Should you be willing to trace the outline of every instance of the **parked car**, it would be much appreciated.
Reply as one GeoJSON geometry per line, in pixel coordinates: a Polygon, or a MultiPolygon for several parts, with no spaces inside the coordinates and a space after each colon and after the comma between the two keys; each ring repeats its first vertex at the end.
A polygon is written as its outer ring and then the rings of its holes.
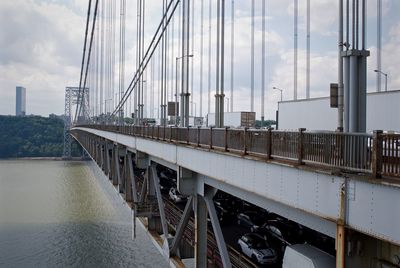
{"type": "Polygon", "coordinates": [[[238,244],[244,254],[249,257],[254,261],[260,264],[275,264],[278,260],[276,252],[273,248],[270,247],[266,240],[259,235],[253,233],[249,233],[244,235],[238,240],[238,244]]]}
{"type": "Polygon", "coordinates": [[[306,268],[333,268],[336,266],[335,261],[335,257],[319,249],[307,244],[298,244],[287,246],[284,255],[282,266],[284,268],[295,268],[299,267],[306,268]]]}
{"type": "Polygon", "coordinates": [[[245,212],[239,213],[237,216],[237,221],[238,225],[241,225],[249,228],[253,232],[257,230],[263,223],[267,219],[266,215],[263,214],[258,212],[252,211],[247,211],[245,212]]]}
{"type": "Polygon", "coordinates": [[[161,179],[159,180],[161,192],[165,194],[169,193],[169,191],[172,187],[176,187],[176,184],[172,181],[165,179],[161,179]]]}
{"type": "Polygon", "coordinates": [[[187,196],[180,194],[178,190],[176,188],[172,187],[171,189],[170,187],[169,193],[169,197],[172,201],[176,203],[183,202],[187,200],[187,196]]]}
{"type": "Polygon", "coordinates": [[[304,243],[303,228],[300,224],[278,217],[277,219],[269,220],[261,226],[258,230],[258,232],[263,233],[267,235],[283,241],[287,244],[293,244],[304,243]]]}

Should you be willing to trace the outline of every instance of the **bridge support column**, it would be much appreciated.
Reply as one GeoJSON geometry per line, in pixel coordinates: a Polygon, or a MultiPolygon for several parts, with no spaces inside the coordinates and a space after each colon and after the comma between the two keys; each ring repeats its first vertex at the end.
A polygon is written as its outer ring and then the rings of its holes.
{"type": "Polygon", "coordinates": [[[127,174],[126,172],[125,189],[126,189],[125,198],[127,202],[138,202],[137,189],[136,179],[134,173],[132,155],[132,153],[128,151],[126,159],[127,163],[126,168],[127,174]]]}
{"type": "Polygon", "coordinates": [[[347,192],[347,182],[348,184],[347,178],[343,184],[342,183],[340,194],[340,210],[339,219],[337,223],[336,241],[336,268],[344,268],[345,266],[345,247],[346,243],[345,236],[346,211],[347,195],[346,190],[347,192]]]}
{"type": "Polygon", "coordinates": [[[221,227],[218,218],[215,208],[213,200],[212,200],[217,190],[214,188],[209,188],[205,189],[205,193],[204,200],[208,210],[214,232],[222,262],[224,267],[230,267],[232,266],[230,260],[226,245],[225,240],[223,236],[221,227]]]}
{"type": "Polygon", "coordinates": [[[99,145],[100,161],[99,165],[102,170],[104,171],[105,155],[105,153],[106,149],[105,144],[104,142],[100,140],[99,145]]]}
{"type": "Polygon", "coordinates": [[[345,266],[345,228],[343,224],[342,223],[338,223],[337,225],[336,244],[336,268],[344,268],[345,266]]]}
{"type": "Polygon", "coordinates": [[[153,185],[155,192],[159,208],[160,216],[162,224],[163,233],[165,238],[168,238],[168,229],[167,222],[165,216],[164,205],[159,183],[159,179],[157,175],[156,169],[154,164],[152,164],[149,169],[149,180],[153,185]]]}
{"type": "Polygon", "coordinates": [[[125,189],[126,171],[126,165],[127,161],[126,160],[126,156],[127,152],[126,147],[118,146],[118,152],[117,156],[119,165],[118,168],[118,170],[119,176],[117,176],[118,180],[118,187],[119,193],[125,193],[126,187],[125,189]],[[120,162],[122,156],[122,164],[123,166],[121,168],[120,162]]]}
{"type": "Polygon", "coordinates": [[[204,200],[201,195],[196,195],[194,204],[195,218],[195,267],[200,268],[207,267],[207,208],[204,200]]]}
{"type": "Polygon", "coordinates": [[[114,169],[113,167],[112,182],[115,187],[116,186],[119,184],[120,178],[120,170],[119,151],[118,145],[114,145],[113,152],[113,163],[114,169]]]}
{"type": "Polygon", "coordinates": [[[176,229],[176,231],[175,235],[171,244],[170,252],[170,256],[177,255],[178,246],[179,246],[181,241],[183,241],[182,239],[184,231],[189,221],[193,207],[193,196],[190,196],[185,206],[185,208],[178,226],[176,229]]]}

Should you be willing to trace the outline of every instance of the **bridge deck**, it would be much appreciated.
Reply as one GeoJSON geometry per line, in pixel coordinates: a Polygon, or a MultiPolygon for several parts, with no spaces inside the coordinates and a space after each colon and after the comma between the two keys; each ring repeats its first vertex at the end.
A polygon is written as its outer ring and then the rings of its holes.
{"type": "MultiPolygon", "coordinates": [[[[325,156],[317,161],[298,161],[304,159],[307,143],[303,143],[304,136],[300,133],[291,132],[292,140],[284,138],[286,133],[278,133],[281,151],[275,150],[275,146],[270,142],[266,141],[267,146],[264,152],[256,151],[254,143],[260,144],[258,137],[265,135],[273,139],[273,131],[258,131],[236,130],[229,134],[230,129],[223,129],[224,137],[219,143],[214,142],[217,138],[212,129],[205,129],[207,134],[202,134],[202,129],[182,129],[150,127],[84,126],[73,128],[76,137],[79,131],[126,146],[130,150],[142,152],[173,165],[184,167],[198,174],[197,182],[207,184],[284,216],[332,237],[336,237],[336,223],[340,218],[342,186],[347,188],[346,217],[346,225],[351,228],[400,245],[400,216],[383,209],[387,204],[400,205],[400,187],[399,180],[395,178],[376,179],[374,175],[380,174],[386,164],[390,166],[398,177],[398,148],[392,147],[393,151],[381,150],[381,158],[375,153],[379,148],[377,141],[384,139],[367,135],[347,135],[328,133],[333,137],[344,146],[344,153],[334,157],[336,164],[326,164],[329,154],[336,147],[329,143],[316,140],[317,147],[324,145],[327,151],[316,150],[315,155],[325,156]],[[363,158],[347,152],[345,144],[351,144],[357,141],[358,148],[366,146],[363,158]],[[226,137],[238,133],[243,140],[238,146],[226,137]],[[288,156],[288,152],[292,152],[294,147],[299,148],[299,158],[295,158],[293,153],[288,156]],[[282,140],[292,145],[285,145],[282,140]],[[293,145],[293,139],[298,142],[293,145]],[[189,136],[196,134],[194,138],[189,136]]],[[[324,140],[333,141],[332,137],[324,140]]]]}

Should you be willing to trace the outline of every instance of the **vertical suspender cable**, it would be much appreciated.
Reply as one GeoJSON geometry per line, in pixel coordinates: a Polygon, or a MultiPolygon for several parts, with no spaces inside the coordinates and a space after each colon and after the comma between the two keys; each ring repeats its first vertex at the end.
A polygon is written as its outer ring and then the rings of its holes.
{"type": "Polygon", "coordinates": [[[150,118],[154,118],[154,97],[155,99],[154,90],[154,61],[155,57],[152,57],[151,60],[151,76],[150,81],[151,79],[150,103],[150,118]]]}
{"type": "Polygon", "coordinates": [[[294,100],[297,100],[297,75],[298,67],[297,69],[298,53],[298,0],[294,0],[294,100]]]}
{"type": "Polygon", "coordinates": [[[344,116],[343,114],[344,110],[344,95],[343,74],[343,59],[342,55],[343,47],[343,0],[339,0],[339,19],[338,40],[338,130],[343,132],[344,126],[343,120],[344,116]]]}
{"type": "MultiPolygon", "coordinates": [[[[120,41],[119,52],[119,102],[121,102],[123,94],[124,94],[124,86],[125,64],[125,31],[126,15],[125,17],[126,9],[126,0],[120,0],[120,38],[119,43],[120,41]]],[[[124,116],[123,112],[123,108],[121,108],[119,112],[119,116],[122,123],[122,121],[124,116]]]]}
{"type": "Polygon", "coordinates": [[[358,51],[359,47],[359,1],[357,0],[356,3],[356,11],[355,9],[356,17],[355,22],[356,22],[355,26],[356,32],[355,31],[356,39],[356,48],[358,51]]]}
{"type": "Polygon", "coordinates": [[[251,7],[251,79],[251,103],[250,108],[251,112],[254,112],[254,44],[255,18],[255,0],[252,0],[251,7]]]}
{"type": "Polygon", "coordinates": [[[306,62],[306,99],[309,99],[310,97],[310,0],[307,0],[307,21],[306,25],[307,31],[307,46],[306,51],[307,49],[306,62]]]}
{"type": "MultiPolygon", "coordinates": [[[[234,6],[234,0],[232,0],[231,5],[231,48],[230,67],[230,112],[233,112],[233,99],[234,79],[234,29],[235,31],[234,22],[235,19],[234,16],[235,11],[234,6]]],[[[263,0],[263,2],[265,1],[267,0],[263,0]]]]}
{"type": "Polygon", "coordinates": [[[99,59],[100,53],[99,49],[100,35],[100,31],[99,24],[97,24],[96,27],[96,40],[95,44],[96,54],[96,66],[95,70],[96,74],[96,94],[95,99],[96,97],[95,106],[95,112],[96,116],[98,116],[100,115],[99,108],[99,85],[100,87],[99,78],[100,78],[99,71],[99,59]]]}
{"type": "Polygon", "coordinates": [[[169,81],[170,79],[170,95],[169,99],[172,101],[173,101],[174,90],[173,89],[174,87],[173,82],[174,84],[173,74],[174,70],[175,54],[175,48],[174,44],[175,40],[175,16],[172,17],[171,34],[171,52],[170,59],[171,63],[170,76],[169,81]]]}
{"type": "Polygon", "coordinates": [[[212,0],[209,0],[209,25],[208,47],[208,114],[210,113],[211,109],[211,29],[212,11],[212,0]]]}
{"type": "Polygon", "coordinates": [[[158,67],[160,68],[157,68],[158,74],[158,98],[157,103],[158,101],[157,117],[159,119],[161,119],[160,112],[161,114],[162,96],[162,87],[161,78],[162,68],[161,64],[162,62],[161,47],[159,47],[158,50],[158,67]]]}
{"type": "Polygon", "coordinates": [[[224,127],[224,101],[225,97],[224,92],[224,84],[225,70],[224,66],[225,62],[225,52],[224,54],[225,48],[225,0],[221,0],[221,39],[221,53],[220,66],[221,70],[220,73],[221,77],[220,88],[220,94],[219,99],[220,105],[219,106],[220,120],[219,118],[220,127],[224,127]]]}
{"type": "Polygon", "coordinates": [[[203,105],[203,56],[204,42],[203,44],[204,38],[203,36],[204,32],[204,0],[201,0],[201,24],[200,43],[200,100],[199,109],[200,117],[203,117],[202,107],[203,105]]]}
{"type": "MultiPolygon", "coordinates": [[[[164,84],[164,60],[165,38],[165,33],[162,37],[161,42],[161,99],[160,103],[161,119],[161,125],[164,125],[164,115],[163,111],[164,99],[164,93],[165,89],[164,84]]],[[[165,12],[165,0],[163,0],[163,5],[162,14],[166,13],[165,12]]],[[[164,21],[163,19],[162,26],[164,29],[164,21]]]]}
{"type": "MultiPolygon", "coordinates": [[[[144,57],[144,48],[145,28],[145,2],[146,1],[142,0],[142,4],[141,19],[142,19],[141,26],[142,27],[141,32],[141,57],[140,61],[142,61],[144,57]]],[[[145,91],[143,83],[144,84],[146,80],[146,77],[143,81],[143,76],[142,74],[142,78],[140,97],[141,95],[140,104],[140,116],[139,121],[140,119],[140,124],[142,124],[144,116],[144,107],[145,109],[144,102],[144,91],[145,91]]],[[[147,72],[144,74],[147,75],[147,72]]]]}
{"type": "Polygon", "coordinates": [[[100,47],[101,45],[100,52],[101,50],[100,57],[100,114],[102,114],[104,115],[103,105],[104,99],[103,90],[104,92],[104,0],[102,0],[101,11],[101,42],[100,47]]]}
{"type": "MultiPolygon", "coordinates": [[[[377,64],[376,69],[381,72],[381,52],[382,32],[382,0],[377,0],[377,64]]],[[[381,73],[377,72],[376,73],[376,87],[377,92],[381,92],[381,73]]]]}
{"type": "Polygon", "coordinates": [[[219,112],[220,114],[219,98],[219,94],[220,84],[219,86],[220,79],[219,75],[220,67],[220,37],[221,39],[220,32],[220,1],[222,0],[217,0],[217,26],[216,36],[217,40],[216,55],[216,66],[215,64],[216,71],[216,80],[215,78],[216,83],[216,87],[215,92],[216,92],[215,97],[215,125],[216,127],[220,127],[220,123],[219,121],[220,117],[219,112]]]}
{"type": "MultiPolygon", "coordinates": [[[[163,73],[164,81],[164,91],[163,102],[164,100],[163,107],[163,126],[167,125],[167,109],[166,111],[167,103],[167,96],[168,86],[167,82],[168,76],[167,78],[168,71],[167,73],[168,67],[168,61],[167,63],[168,57],[168,41],[167,43],[168,37],[168,32],[167,29],[164,33],[165,37],[164,38],[164,66],[163,70],[164,74],[163,73]]],[[[163,13],[163,17],[167,10],[168,2],[165,0],[165,10],[163,13]]],[[[164,27],[167,27],[167,20],[168,19],[164,18],[164,27]]]]}
{"type": "Polygon", "coordinates": [[[265,40],[265,14],[265,1],[262,1],[262,53],[261,58],[262,62],[261,67],[261,125],[263,128],[264,124],[264,118],[265,114],[264,108],[265,88],[265,40]]]}
{"type": "MultiPolygon", "coordinates": [[[[191,101],[191,115],[193,116],[197,116],[193,113],[193,109],[194,103],[193,105],[194,93],[194,60],[193,56],[192,56],[191,67],[190,65],[191,71],[190,70],[191,74],[190,73],[191,79],[190,77],[191,83],[190,91],[191,93],[190,97],[191,101]]],[[[194,54],[194,48],[195,44],[194,39],[194,6],[196,1],[193,1],[191,5],[191,41],[192,39],[191,46],[191,55],[195,55],[194,54]]]]}

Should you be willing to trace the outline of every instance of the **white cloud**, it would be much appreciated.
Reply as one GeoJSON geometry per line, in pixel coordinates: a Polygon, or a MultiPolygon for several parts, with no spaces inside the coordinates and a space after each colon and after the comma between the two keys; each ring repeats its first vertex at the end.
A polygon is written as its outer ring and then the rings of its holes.
{"type": "MultiPolygon", "coordinates": [[[[0,114],[14,114],[15,86],[20,85],[27,87],[27,102],[28,112],[37,114],[62,113],[64,105],[64,88],[68,85],[78,85],[86,15],[87,0],[16,0],[14,1],[0,1],[0,48],[0,114]]],[[[284,99],[291,99],[293,95],[293,0],[266,1],[267,20],[266,83],[266,118],[275,118],[276,103],[279,99],[279,91],[272,90],[272,86],[285,88],[284,99]]],[[[337,74],[336,34],[337,14],[337,1],[333,0],[311,1],[311,28],[312,32],[311,47],[311,96],[315,97],[328,94],[329,83],[335,81],[337,74]]],[[[250,1],[235,1],[235,65],[234,110],[250,110],[250,1]]],[[[383,0],[385,19],[383,54],[383,69],[389,73],[389,88],[400,88],[396,59],[400,58],[400,25],[395,11],[399,4],[394,0],[383,0]]],[[[127,1],[126,58],[125,87],[133,77],[136,65],[136,2],[127,1]]],[[[258,118],[260,109],[261,53],[261,1],[256,1],[255,64],[255,106],[258,118]]],[[[298,79],[299,97],[304,97],[305,77],[305,53],[304,49],[305,11],[305,1],[299,1],[299,66],[298,79]]],[[[195,78],[194,85],[194,100],[199,107],[200,35],[200,1],[194,1],[195,6],[194,67],[195,78]]],[[[160,0],[146,1],[146,47],[149,43],[161,18],[160,0]]],[[[204,34],[203,111],[207,111],[208,37],[208,1],[204,0],[204,34]]],[[[230,84],[230,1],[226,1],[226,11],[225,64],[225,94],[229,98],[230,84]]],[[[212,35],[211,88],[215,89],[215,43],[216,11],[213,5],[212,35]]],[[[374,86],[375,74],[371,75],[375,66],[375,48],[371,46],[371,55],[368,59],[369,65],[369,86],[374,86]]],[[[116,18],[116,56],[118,53],[119,14],[116,18]]],[[[367,10],[372,18],[374,15],[374,6],[370,4],[367,10]]],[[[371,27],[368,34],[369,41],[373,36],[375,29],[371,27]]],[[[117,55],[115,76],[118,82],[118,56],[117,55]]],[[[120,1],[115,1],[118,15],[120,1]]],[[[213,112],[214,93],[212,93],[211,102],[213,112]]],[[[178,36],[176,31],[175,49],[178,44],[178,36]]],[[[178,17],[175,21],[175,29],[178,25],[178,17]]],[[[179,56],[176,52],[173,57],[179,56]]]]}

